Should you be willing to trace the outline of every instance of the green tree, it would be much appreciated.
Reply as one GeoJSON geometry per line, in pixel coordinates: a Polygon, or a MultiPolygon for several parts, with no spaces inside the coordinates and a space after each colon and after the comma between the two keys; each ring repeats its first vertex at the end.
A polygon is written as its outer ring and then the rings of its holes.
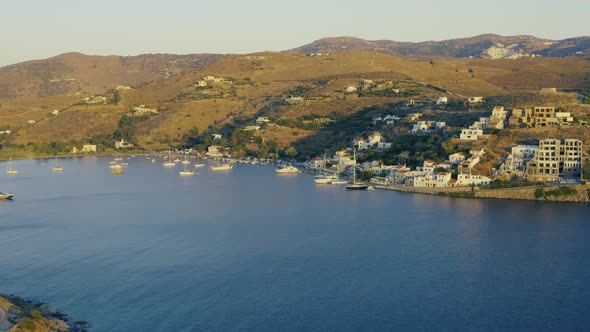
{"type": "Polygon", "coordinates": [[[295,148],[291,146],[285,152],[285,153],[288,157],[292,158],[296,157],[298,153],[296,149],[295,148]]]}

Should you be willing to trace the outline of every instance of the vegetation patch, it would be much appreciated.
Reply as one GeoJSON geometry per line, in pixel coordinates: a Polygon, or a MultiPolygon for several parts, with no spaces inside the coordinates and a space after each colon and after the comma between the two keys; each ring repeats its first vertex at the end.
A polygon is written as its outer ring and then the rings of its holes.
{"type": "Polygon", "coordinates": [[[523,182],[509,181],[495,181],[489,184],[490,185],[481,186],[481,189],[507,189],[512,188],[527,187],[540,185],[540,183],[523,182]]]}
{"type": "Polygon", "coordinates": [[[547,198],[552,196],[555,197],[559,197],[577,195],[578,193],[576,189],[572,187],[566,186],[561,186],[554,189],[548,190],[544,192],[544,196],[547,198]]]}

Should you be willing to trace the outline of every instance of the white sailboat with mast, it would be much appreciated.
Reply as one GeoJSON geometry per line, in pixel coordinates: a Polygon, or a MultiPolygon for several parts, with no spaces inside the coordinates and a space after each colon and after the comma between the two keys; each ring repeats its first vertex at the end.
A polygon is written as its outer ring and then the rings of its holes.
{"type": "Polygon", "coordinates": [[[356,179],[356,150],[353,150],[353,157],[354,161],[353,168],[353,178],[352,183],[346,186],[347,191],[348,190],[365,190],[369,189],[369,186],[361,182],[357,182],[356,179]]]}
{"type": "Polygon", "coordinates": [[[58,160],[57,155],[54,160],[54,163],[52,169],[53,172],[63,172],[64,170],[64,168],[60,166],[58,160]]]}
{"type": "Polygon", "coordinates": [[[172,160],[171,152],[171,148],[169,148],[168,159],[167,161],[163,163],[163,166],[166,167],[173,167],[177,164],[172,160]]]}
{"type": "Polygon", "coordinates": [[[9,159],[9,165],[7,170],[6,173],[7,174],[11,175],[15,175],[19,173],[18,170],[17,170],[12,167],[12,156],[10,156],[9,159]]]}

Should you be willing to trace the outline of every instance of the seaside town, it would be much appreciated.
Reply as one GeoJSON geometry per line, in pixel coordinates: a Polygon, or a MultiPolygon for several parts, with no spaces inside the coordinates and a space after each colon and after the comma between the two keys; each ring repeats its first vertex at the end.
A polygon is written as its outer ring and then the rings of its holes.
{"type": "MultiPolygon", "coordinates": [[[[175,146],[175,155],[226,160],[230,162],[289,165],[277,170],[278,173],[297,173],[303,171],[314,174],[316,184],[348,184],[347,189],[386,189],[425,193],[453,193],[485,189],[508,190],[521,187],[551,186],[584,184],[584,142],[571,136],[561,139],[549,137],[504,147],[505,153],[500,154],[487,148],[491,139],[506,131],[545,128],[567,128],[588,126],[585,118],[576,118],[571,112],[552,106],[539,106],[509,109],[499,105],[490,106],[486,115],[486,98],[477,96],[458,99],[442,95],[435,100],[406,100],[391,111],[375,114],[366,126],[370,131],[341,144],[342,148],[326,155],[327,149],[314,157],[298,154],[294,147],[281,151],[268,149],[268,155],[260,150],[252,155],[236,154],[230,143],[240,144],[240,140],[256,144],[264,141],[265,132],[279,126],[268,116],[259,116],[251,123],[246,123],[232,132],[219,133],[211,131],[202,135],[208,137],[195,146],[175,146]],[[437,112],[444,112],[451,105],[483,115],[465,128],[436,117],[437,112]],[[443,150],[433,154],[433,144],[424,144],[425,140],[442,142],[443,150]],[[437,158],[411,158],[419,150],[437,158]],[[401,151],[398,143],[403,140],[410,140],[401,151]],[[381,156],[398,162],[385,163],[381,156]],[[225,139],[224,135],[232,135],[231,140],[225,139]]],[[[342,90],[346,94],[355,94],[370,91],[390,90],[394,95],[405,92],[391,82],[380,82],[364,79],[356,85],[348,85],[342,90]]],[[[120,122],[120,131],[111,151],[136,154],[144,151],[125,139],[133,140],[129,127],[122,127],[120,122]]],[[[144,119],[161,114],[157,108],[144,105],[132,106],[122,118],[131,123],[136,119],[144,119]]],[[[98,152],[109,153],[103,144],[85,144],[69,147],[69,154],[94,154],[98,152]]],[[[232,85],[231,79],[209,75],[196,82],[198,87],[232,85]]],[[[335,119],[316,117],[310,123],[319,127],[338,124],[335,119]]],[[[303,97],[290,95],[282,103],[288,107],[305,101],[303,97]]],[[[96,96],[82,100],[87,103],[108,102],[105,97],[96,96]]],[[[544,88],[538,93],[545,96],[558,93],[557,88],[544,88]]],[[[173,157],[164,150],[162,156],[168,163],[180,161],[179,157],[173,157]]],[[[123,174],[122,167],[116,167],[114,174],[123,174]]],[[[59,110],[53,110],[51,116],[59,116],[59,110]]],[[[0,134],[11,135],[10,130],[3,130],[0,134]]],[[[16,174],[9,164],[8,174],[16,174]]],[[[116,91],[132,89],[119,86],[116,91]]],[[[579,199],[584,201],[589,199],[580,194],[579,199]]],[[[195,174],[186,170],[181,175],[195,174]]],[[[231,169],[223,165],[224,170],[231,169]]],[[[157,155],[153,150],[150,154],[157,155]]]]}

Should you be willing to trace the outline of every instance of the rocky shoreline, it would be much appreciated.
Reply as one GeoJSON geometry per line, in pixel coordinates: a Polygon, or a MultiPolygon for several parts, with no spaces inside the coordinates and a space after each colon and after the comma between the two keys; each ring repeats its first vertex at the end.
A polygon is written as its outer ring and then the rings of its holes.
{"type": "Polygon", "coordinates": [[[90,326],[87,322],[81,321],[70,323],[68,318],[65,314],[49,309],[47,305],[43,303],[30,301],[13,295],[8,295],[0,294],[0,332],[18,332],[22,331],[35,332],[87,332],[90,326]]]}
{"type": "Polygon", "coordinates": [[[571,185],[549,186],[537,186],[501,189],[485,189],[481,190],[462,187],[463,188],[423,188],[396,186],[376,186],[377,189],[424,194],[454,197],[495,199],[510,200],[522,200],[537,201],[560,202],[583,203],[590,203],[590,186],[581,184],[573,184],[571,185]]]}

